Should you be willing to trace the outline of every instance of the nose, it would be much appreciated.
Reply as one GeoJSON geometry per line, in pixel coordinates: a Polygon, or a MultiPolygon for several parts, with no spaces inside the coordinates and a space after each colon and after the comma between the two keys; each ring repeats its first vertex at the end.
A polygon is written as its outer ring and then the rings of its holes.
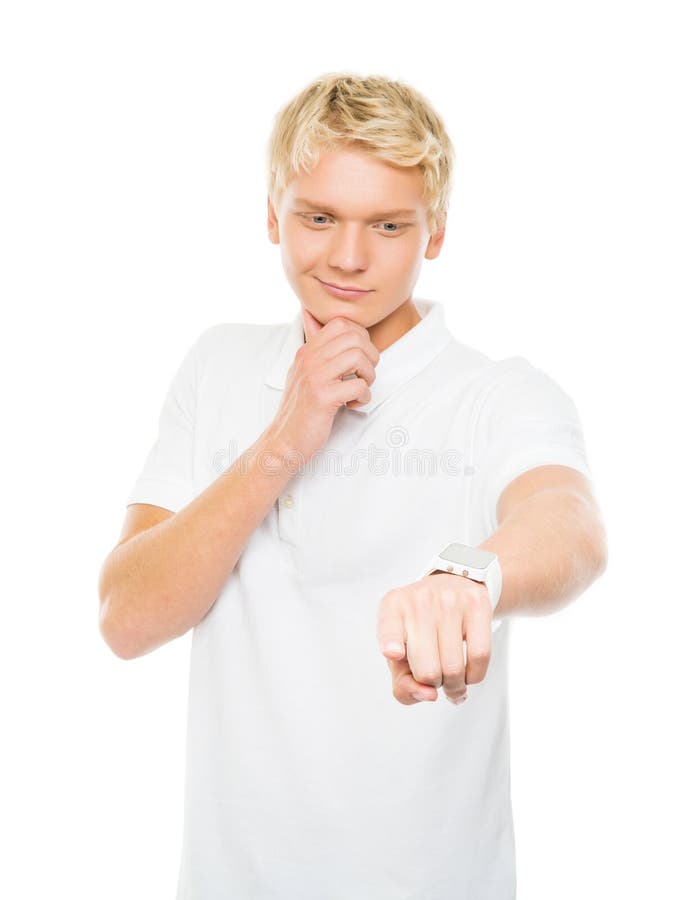
{"type": "Polygon", "coordinates": [[[340,226],[332,232],[332,237],[328,257],[328,263],[332,269],[338,269],[348,272],[364,271],[368,265],[368,251],[367,236],[363,229],[356,227],[353,222],[347,226],[340,226]]]}

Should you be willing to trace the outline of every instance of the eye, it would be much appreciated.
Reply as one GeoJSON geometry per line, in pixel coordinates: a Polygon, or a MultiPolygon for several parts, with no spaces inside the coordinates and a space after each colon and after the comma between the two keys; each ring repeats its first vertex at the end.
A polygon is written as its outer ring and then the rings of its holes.
{"type": "MultiPolygon", "coordinates": [[[[318,219],[331,221],[330,217],[324,214],[305,214],[304,218],[306,221],[315,225],[322,225],[326,224],[326,221],[314,221],[318,219]]],[[[383,222],[382,226],[391,226],[392,231],[382,227],[382,231],[386,234],[393,235],[400,233],[408,225],[388,222],[383,222]]]]}

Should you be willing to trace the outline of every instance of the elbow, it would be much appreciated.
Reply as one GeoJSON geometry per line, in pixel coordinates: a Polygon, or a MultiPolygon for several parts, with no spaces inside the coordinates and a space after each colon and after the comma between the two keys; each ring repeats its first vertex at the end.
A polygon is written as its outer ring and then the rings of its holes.
{"type": "Polygon", "coordinates": [[[123,660],[128,660],[136,658],[140,654],[135,651],[131,643],[125,639],[121,628],[116,625],[110,612],[110,603],[107,597],[103,600],[101,597],[101,604],[99,614],[99,629],[101,636],[114,655],[123,660]]]}
{"type": "Polygon", "coordinates": [[[99,603],[100,601],[98,623],[100,635],[113,653],[119,658],[125,660],[135,659],[139,654],[135,649],[130,639],[127,639],[126,631],[121,624],[121,617],[116,614],[117,605],[114,600],[112,588],[107,579],[107,561],[100,570],[98,585],[99,603]]]}
{"type": "Polygon", "coordinates": [[[165,641],[146,641],[144,632],[138,619],[127,614],[127,610],[132,610],[131,606],[115,600],[112,595],[101,595],[101,602],[99,614],[99,630],[103,639],[112,652],[119,658],[123,660],[132,660],[146,655],[161,645],[165,641]]]}
{"type": "Polygon", "coordinates": [[[112,615],[111,611],[112,607],[111,594],[107,578],[108,572],[108,557],[101,567],[98,578],[99,611],[98,616],[98,626],[101,637],[113,653],[120,658],[123,658],[119,643],[116,637],[112,624],[112,615]]]}
{"type": "Polygon", "coordinates": [[[608,544],[605,526],[598,504],[595,498],[584,495],[579,506],[579,516],[578,520],[581,544],[584,548],[585,565],[590,583],[600,577],[606,570],[608,563],[608,544]]]}
{"type": "Polygon", "coordinates": [[[594,580],[598,579],[606,571],[608,564],[608,546],[607,537],[604,525],[601,519],[597,519],[594,539],[593,544],[594,548],[593,557],[594,580]]]}
{"type": "Polygon", "coordinates": [[[608,564],[608,549],[605,540],[599,549],[597,560],[596,578],[599,578],[606,571],[608,564]]]}

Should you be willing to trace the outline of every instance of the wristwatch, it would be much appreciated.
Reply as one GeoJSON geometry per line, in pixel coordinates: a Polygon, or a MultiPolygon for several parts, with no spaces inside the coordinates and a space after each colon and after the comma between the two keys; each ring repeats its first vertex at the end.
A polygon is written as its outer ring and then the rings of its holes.
{"type": "Polygon", "coordinates": [[[428,563],[420,577],[425,577],[436,571],[446,572],[465,577],[485,584],[494,611],[500,598],[502,583],[502,574],[498,557],[495,553],[460,543],[454,542],[449,544],[434,557],[428,563]]]}

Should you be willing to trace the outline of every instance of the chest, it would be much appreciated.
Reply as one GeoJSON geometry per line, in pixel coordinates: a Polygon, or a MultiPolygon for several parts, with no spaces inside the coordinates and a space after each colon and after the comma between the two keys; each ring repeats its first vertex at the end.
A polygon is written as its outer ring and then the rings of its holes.
{"type": "MultiPolygon", "coordinates": [[[[469,516],[471,483],[470,447],[472,406],[469,398],[440,397],[434,392],[429,403],[424,393],[407,394],[368,415],[345,409],[336,415],[328,443],[292,477],[245,548],[258,539],[264,555],[266,539],[277,544],[269,549],[308,581],[374,577],[393,568],[412,579],[430,556],[448,541],[472,542],[469,516]]],[[[194,490],[199,494],[250,447],[275,417],[282,394],[263,385],[228,381],[210,402],[205,402],[198,416],[194,454],[194,490]]]]}
{"type": "Polygon", "coordinates": [[[469,541],[467,515],[471,472],[467,462],[468,418],[454,408],[450,417],[445,409],[435,408],[369,419],[344,411],[336,420],[328,445],[291,479],[272,509],[274,532],[292,556],[296,570],[309,580],[376,576],[393,565],[405,566],[411,576],[440,545],[450,540],[469,541]]]}

